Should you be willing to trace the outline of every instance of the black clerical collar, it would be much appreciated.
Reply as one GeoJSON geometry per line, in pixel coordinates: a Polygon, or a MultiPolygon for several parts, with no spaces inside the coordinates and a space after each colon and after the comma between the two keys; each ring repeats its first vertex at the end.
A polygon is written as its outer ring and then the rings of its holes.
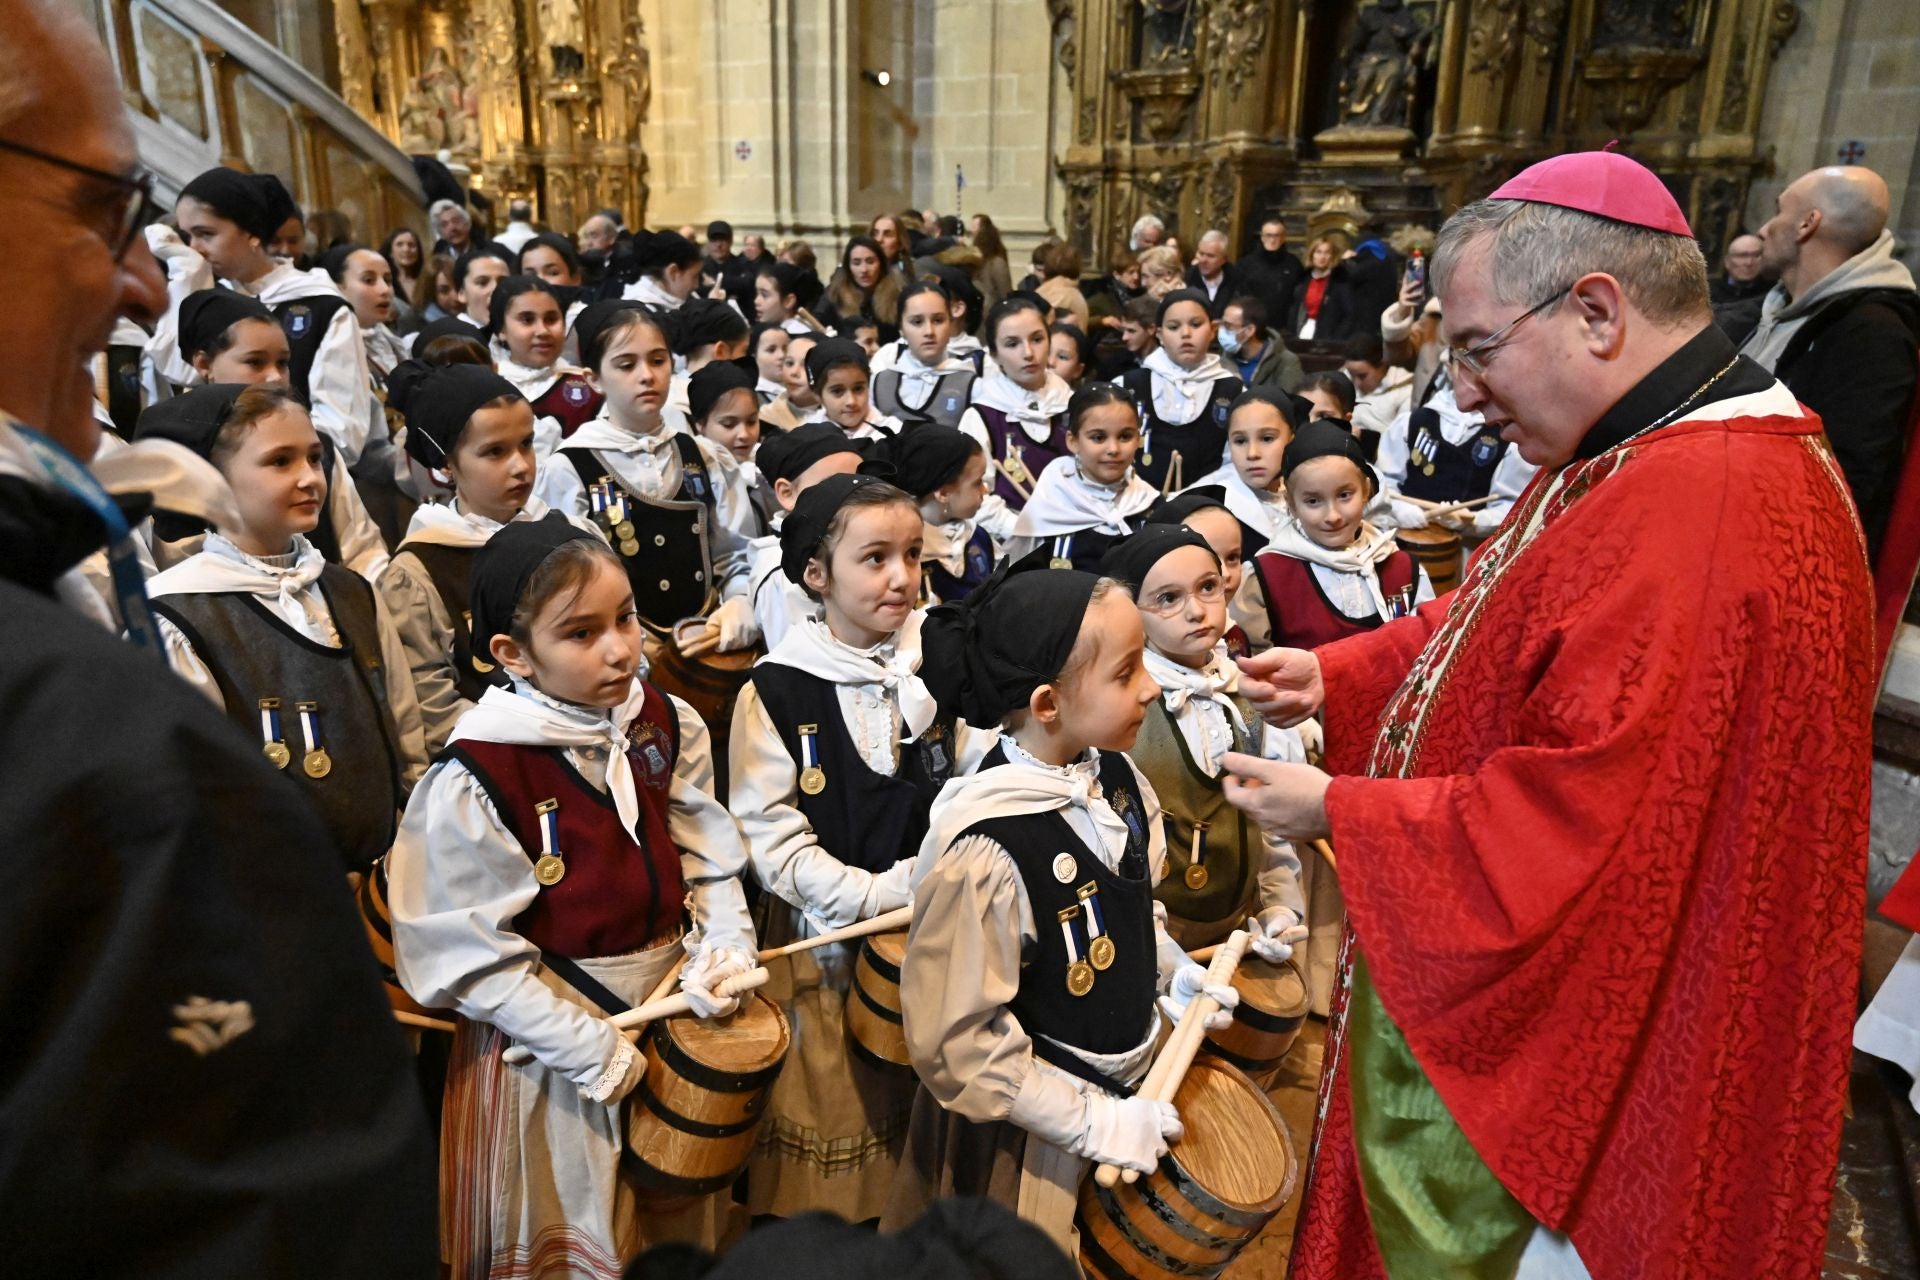
{"type": "Polygon", "coordinates": [[[1717,325],[1709,324],[1626,393],[1590,427],[1574,454],[1577,459],[1591,459],[1684,406],[1690,411],[1721,400],[1761,392],[1773,384],[1775,378],[1750,360],[1742,360],[1704,391],[1699,390],[1736,359],[1737,350],[1717,325]]]}

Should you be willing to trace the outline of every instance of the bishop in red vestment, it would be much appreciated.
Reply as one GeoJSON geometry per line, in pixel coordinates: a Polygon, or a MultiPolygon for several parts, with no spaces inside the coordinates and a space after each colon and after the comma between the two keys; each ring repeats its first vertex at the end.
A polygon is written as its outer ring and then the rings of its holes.
{"type": "Polygon", "coordinates": [[[1840,1135],[1864,900],[1873,668],[1871,588],[1859,525],[1817,420],[1712,327],[1684,247],[1644,239],[1685,234],[1685,221],[1655,177],[1624,157],[1591,153],[1544,162],[1448,225],[1435,261],[1462,408],[1479,409],[1542,470],[1452,594],[1395,623],[1309,654],[1277,650],[1247,665],[1274,685],[1262,707],[1283,720],[1323,708],[1330,773],[1230,757],[1229,794],[1265,823],[1293,835],[1331,834],[1349,914],[1348,984],[1337,1003],[1312,1169],[1293,1256],[1295,1280],[1489,1280],[1589,1274],[1599,1280],[1817,1277],[1840,1135]],[[1560,260],[1570,284],[1545,300],[1519,295],[1531,261],[1560,260]],[[1586,260],[1595,247],[1666,277],[1619,280],[1586,260]]]}

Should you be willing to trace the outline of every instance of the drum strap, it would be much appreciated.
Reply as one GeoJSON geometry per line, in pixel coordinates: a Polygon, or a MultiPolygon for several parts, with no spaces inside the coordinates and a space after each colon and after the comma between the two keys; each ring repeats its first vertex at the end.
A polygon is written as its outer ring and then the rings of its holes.
{"type": "Polygon", "coordinates": [[[1035,1056],[1065,1072],[1123,1098],[1134,1096],[1135,1090],[1094,1067],[1077,1055],[1043,1036],[1035,1035],[1030,1039],[1035,1056]]]}
{"type": "Polygon", "coordinates": [[[577,992],[599,1007],[606,1015],[611,1016],[627,1012],[632,1007],[591,976],[571,958],[544,949],[541,953],[542,962],[577,992]]]}

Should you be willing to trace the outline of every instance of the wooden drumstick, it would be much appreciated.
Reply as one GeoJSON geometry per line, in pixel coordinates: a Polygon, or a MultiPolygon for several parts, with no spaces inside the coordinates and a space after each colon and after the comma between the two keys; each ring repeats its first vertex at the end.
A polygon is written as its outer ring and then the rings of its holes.
{"type": "Polygon", "coordinates": [[[1490,503],[1502,495],[1490,494],[1480,498],[1431,507],[1427,509],[1428,519],[1433,519],[1466,511],[1490,503]]]}
{"type": "MultiPolygon", "coordinates": [[[[670,965],[643,1002],[647,1004],[661,1000],[671,992],[689,958],[683,951],[678,958],[670,965]]],[[[531,1052],[518,1044],[509,1048],[503,1055],[503,1061],[515,1064],[529,1060],[531,1052]]]]}
{"type": "MultiPolygon", "coordinates": [[[[1206,1019],[1221,1007],[1203,991],[1190,1000],[1177,1026],[1157,1057],[1138,1091],[1138,1096],[1172,1102],[1197,1052],[1204,1034],[1206,1019]]],[[[1207,985],[1228,985],[1250,940],[1247,931],[1237,930],[1215,949],[1206,977],[1207,985]]],[[[1102,1188],[1110,1188],[1123,1180],[1129,1183],[1137,1181],[1138,1172],[1103,1163],[1096,1168],[1095,1179],[1102,1188]]]]}
{"type": "Polygon", "coordinates": [[[1309,842],[1314,849],[1326,863],[1329,869],[1337,872],[1337,865],[1334,853],[1329,843],[1324,839],[1317,838],[1309,842]]]}
{"type": "Polygon", "coordinates": [[[393,1018],[400,1024],[414,1028],[452,1033],[456,1030],[455,1023],[400,1010],[393,1010],[393,1018]]]}
{"type": "Polygon", "coordinates": [[[779,947],[761,950],[756,957],[762,962],[812,949],[833,943],[856,939],[907,927],[912,923],[912,907],[903,907],[848,926],[779,947]]]}

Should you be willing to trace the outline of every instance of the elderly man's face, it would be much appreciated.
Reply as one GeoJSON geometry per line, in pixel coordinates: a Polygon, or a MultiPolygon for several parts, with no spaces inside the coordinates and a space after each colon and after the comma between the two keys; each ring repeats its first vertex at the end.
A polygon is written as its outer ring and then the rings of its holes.
{"type": "Polygon", "coordinates": [[[1226,252],[1224,242],[1214,237],[1203,237],[1196,250],[1193,262],[1203,276],[1210,279],[1219,275],[1226,261],[1226,252]]]}
{"type": "Polygon", "coordinates": [[[436,219],[436,229],[441,238],[457,249],[465,248],[470,237],[471,224],[467,215],[457,208],[443,209],[436,219]]]}
{"type": "Polygon", "coordinates": [[[1762,263],[1762,243],[1758,236],[1751,235],[1737,236],[1729,245],[1725,257],[1724,265],[1728,278],[1739,283],[1750,282],[1758,277],[1762,263]]]}
{"type": "MultiPolygon", "coordinates": [[[[120,315],[152,324],[167,306],[164,278],[141,236],[136,236],[123,257],[115,259],[113,241],[131,193],[128,188],[15,153],[0,153],[0,215],[10,227],[32,227],[32,234],[16,237],[0,266],[7,306],[0,310],[0,346],[8,355],[0,365],[0,410],[44,431],[83,461],[92,457],[100,436],[92,412],[94,380],[90,361],[106,347],[120,315]]],[[[8,37],[23,46],[21,60],[41,100],[53,108],[29,111],[9,131],[10,140],[106,173],[129,174],[137,170],[137,149],[111,66],[90,27],[74,11],[56,12],[20,24],[8,37]]]]}
{"type": "Polygon", "coordinates": [[[1139,242],[1142,249],[1153,247],[1159,245],[1165,237],[1164,227],[1149,223],[1139,229],[1139,242]]]}
{"type": "Polygon", "coordinates": [[[1286,247],[1287,235],[1284,223],[1277,221],[1270,221],[1263,224],[1260,231],[1260,241],[1263,248],[1270,252],[1276,252],[1286,247]]]}
{"type": "MultiPolygon", "coordinates": [[[[1452,361],[1456,403],[1463,412],[1479,412],[1530,464],[1555,467],[1568,461],[1598,414],[1591,411],[1590,363],[1582,349],[1578,321],[1565,299],[1560,304],[1520,321],[1495,346],[1475,353],[1486,372],[1478,375],[1459,359],[1452,361]]],[[[1492,283],[1490,241],[1485,238],[1466,247],[1452,272],[1443,299],[1442,341],[1457,350],[1473,348],[1517,320],[1540,298],[1508,303],[1495,296],[1492,283]]]]}
{"type": "Polygon", "coordinates": [[[610,220],[599,216],[593,216],[580,226],[577,238],[578,245],[583,252],[605,252],[612,248],[617,236],[616,230],[610,220]]]}

